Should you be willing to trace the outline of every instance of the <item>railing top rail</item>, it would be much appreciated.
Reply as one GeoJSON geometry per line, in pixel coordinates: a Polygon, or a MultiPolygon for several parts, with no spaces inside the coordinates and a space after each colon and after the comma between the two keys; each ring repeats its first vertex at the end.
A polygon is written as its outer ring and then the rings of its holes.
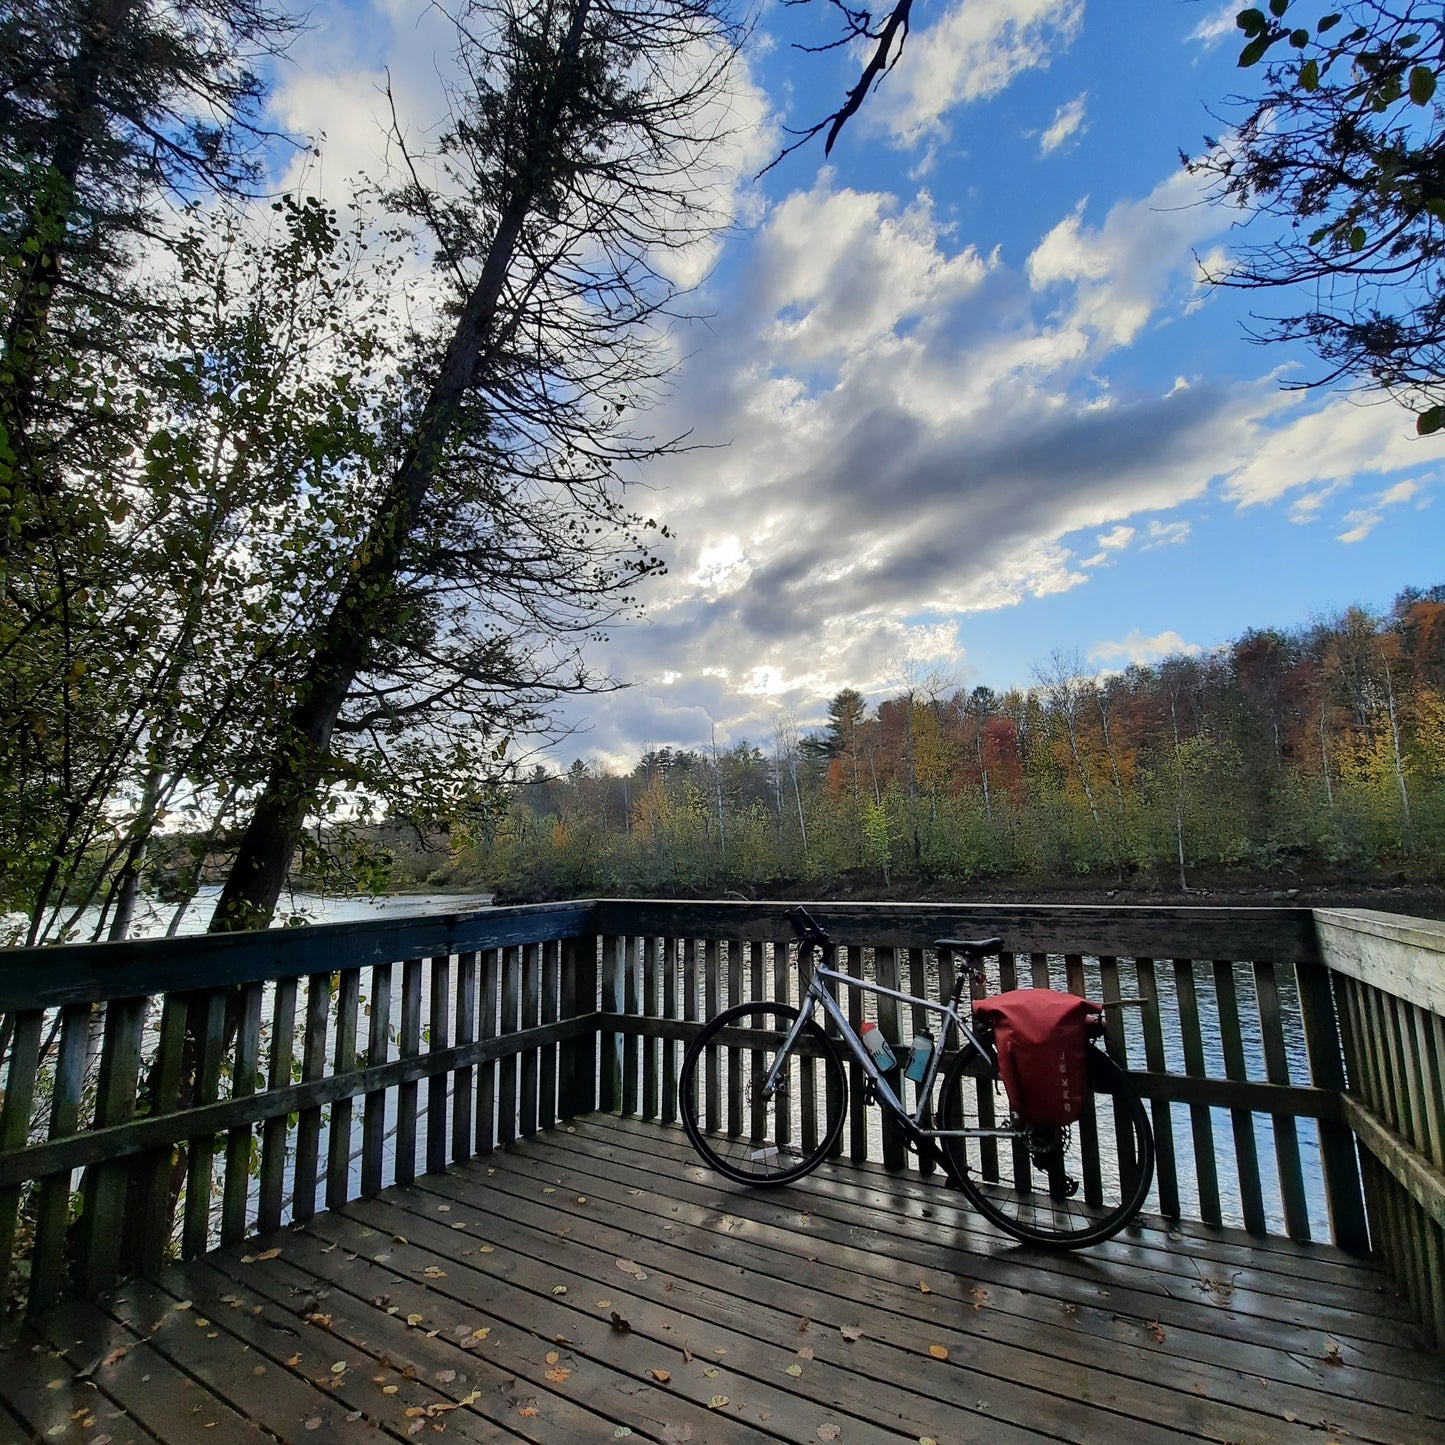
{"type": "Polygon", "coordinates": [[[497,907],[461,913],[395,917],[237,933],[0,951],[0,1010],[32,1009],[288,978],[422,956],[510,946],[575,936],[591,929],[595,904],[584,902],[497,907]]]}
{"type": "MultiPolygon", "coordinates": [[[[1318,956],[1311,909],[1304,907],[1217,907],[1201,906],[806,902],[805,906],[840,944],[909,947],[931,944],[935,938],[972,929],[1001,933],[1012,951],[1164,958],[1174,957],[1313,962],[1318,956]]],[[[681,902],[640,899],[606,899],[597,903],[597,929],[601,933],[704,937],[712,935],[750,941],[764,941],[793,935],[785,914],[796,903],[707,900],[681,902]]]]}
{"type": "Polygon", "coordinates": [[[1445,922],[1363,909],[1316,909],[1315,920],[1322,960],[1333,970],[1380,989],[1445,1018],[1445,922]]]}

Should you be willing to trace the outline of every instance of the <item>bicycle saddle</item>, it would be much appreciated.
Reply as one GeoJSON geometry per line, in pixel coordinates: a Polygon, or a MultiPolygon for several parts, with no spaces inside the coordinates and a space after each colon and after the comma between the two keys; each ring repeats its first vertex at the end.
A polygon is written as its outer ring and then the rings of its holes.
{"type": "Polygon", "coordinates": [[[997,953],[1002,948],[1003,940],[1000,936],[974,940],[954,939],[935,939],[935,948],[946,949],[972,957],[977,957],[997,953]]]}

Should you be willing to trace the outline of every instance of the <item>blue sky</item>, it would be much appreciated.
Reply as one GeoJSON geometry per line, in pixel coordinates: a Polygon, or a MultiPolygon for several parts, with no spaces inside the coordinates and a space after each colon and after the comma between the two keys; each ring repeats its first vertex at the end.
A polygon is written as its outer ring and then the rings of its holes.
{"type": "MultiPolygon", "coordinates": [[[[725,157],[738,224],[719,245],[695,303],[710,319],[678,337],[674,387],[656,429],[686,428],[717,448],[657,464],[635,501],[675,530],[670,573],[649,591],[649,621],[620,630],[594,660],[634,686],[576,708],[561,755],[624,763],[647,745],[764,742],[785,710],[806,726],[843,685],[881,697],[909,670],[1000,688],[1023,683],[1054,648],[1112,669],[1179,647],[1210,649],[1252,625],[1292,627],[1353,602],[1382,608],[1401,587],[1445,582],[1441,436],[1419,442],[1405,413],[1348,396],[1282,391],[1279,381],[1311,375],[1310,357],[1249,342],[1248,315],[1305,299],[1224,292],[1199,285],[1195,255],[1219,259],[1239,239],[1235,216],[1207,203],[1177,158],[1228,127],[1229,97],[1252,79],[1236,68],[1235,8],[1204,0],[916,0],[913,34],[897,67],[825,159],[817,141],[754,183],[786,124],[828,113],[857,73],[857,55],[801,56],[789,46],[828,22],[825,8],[764,8],[732,98],[740,129],[725,157]]],[[[277,94],[277,116],[298,132],[324,133],[322,172],[330,188],[355,169],[379,170],[383,63],[413,124],[427,126],[448,35],[412,3],[357,0],[318,9],[277,94]]]]}

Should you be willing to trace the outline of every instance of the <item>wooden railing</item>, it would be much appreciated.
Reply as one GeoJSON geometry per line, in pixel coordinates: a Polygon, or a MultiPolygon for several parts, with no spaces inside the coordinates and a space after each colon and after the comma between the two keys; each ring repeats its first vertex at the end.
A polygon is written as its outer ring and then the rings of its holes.
{"type": "MultiPolygon", "coordinates": [[[[187,1257],[469,1157],[596,1107],[673,1121],[682,1046],[714,1011],[747,998],[797,999],[797,951],[783,905],[609,900],[227,936],[0,953],[0,1002],[7,1041],[0,1112],[0,1251],[10,1313],[38,1310],[69,1294],[96,1292],[177,1252],[187,1257]]],[[[1152,1209],[1168,1217],[1231,1224],[1367,1252],[1373,1239],[1405,1287],[1433,1278],[1419,1306],[1441,1337],[1441,985],[1360,984],[1331,939],[1359,915],[1322,915],[1323,960],[1310,910],[865,904],[812,909],[839,944],[838,967],[935,998],[952,984],[949,959],[930,947],[938,936],[1002,933],[1011,950],[989,963],[988,989],[1034,983],[1142,1005],[1110,1012],[1109,1046],[1150,1102],[1160,1157],[1152,1209]]],[[[851,1114],[841,1147],[849,1157],[907,1166],[901,1140],[870,1132],[871,1110],[851,1114]]],[[[921,1025],[885,1001],[877,1020],[896,1039],[921,1025]]],[[[1391,947],[1416,949],[1421,925],[1397,919],[1391,947]]],[[[873,1004],[854,994],[854,1019],[875,1016],[873,1004]]]]}
{"type": "Polygon", "coordinates": [[[0,1122],[0,1251],[10,1312],[38,1312],[67,1294],[99,1292],[125,1274],[153,1271],[175,1249],[184,1257],[314,1214],[321,1184],[326,1208],[473,1155],[594,1106],[596,982],[583,946],[593,906],[575,904],[222,936],[0,953],[0,1000],[10,1041],[0,1122]]]}
{"type": "Polygon", "coordinates": [[[1343,1099],[1343,1119],[1359,1142],[1372,1239],[1439,1344],[1445,1347],[1445,924],[1362,910],[1320,910],[1315,913],[1321,957],[1334,980],[1341,1019],[1348,1090],[1343,1099]]]}

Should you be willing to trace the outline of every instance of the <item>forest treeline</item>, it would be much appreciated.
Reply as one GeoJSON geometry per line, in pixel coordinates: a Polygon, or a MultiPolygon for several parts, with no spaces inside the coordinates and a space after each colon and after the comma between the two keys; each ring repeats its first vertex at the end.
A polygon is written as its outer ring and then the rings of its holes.
{"type": "Polygon", "coordinates": [[[576,762],[560,776],[538,768],[492,825],[463,843],[432,881],[477,882],[518,897],[622,891],[747,891],[787,882],[923,885],[1016,876],[1119,879],[1150,875],[1163,886],[1189,887],[1194,871],[1376,867],[1397,862],[1432,877],[1445,853],[1445,586],[1403,592],[1385,617],[1354,609],[1294,632],[1255,629],[1216,651],[1094,677],[1077,660],[1054,654],[1027,688],[940,691],[926,679],[874,704],[847,688],[828,704],[826,725],[806,733],[780,725],[766,745],[651,750],[625,775],[576,762]]]}

